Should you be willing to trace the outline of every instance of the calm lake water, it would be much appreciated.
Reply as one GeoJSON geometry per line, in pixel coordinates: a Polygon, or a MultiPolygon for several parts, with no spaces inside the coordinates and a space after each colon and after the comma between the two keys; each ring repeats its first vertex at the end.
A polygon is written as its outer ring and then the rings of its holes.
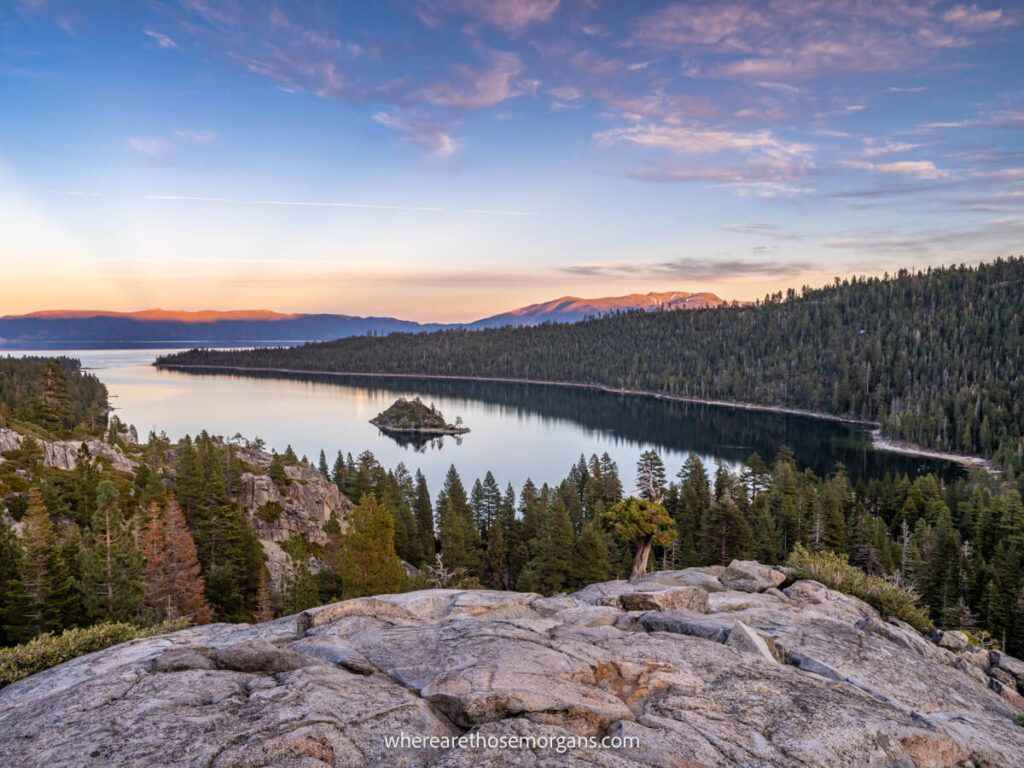
{"type": "Polygon", "coordinates": [[[711,472],[719,460],[735,467],[756,451],[769,462],[780,444],[792,448],[800,465],[825,474],[841,461],[853,476],[936,471],[948,478],[962,471],[954,464],[872,450],[869,434],[856,427],[804,417],[662,401],[656,399],[544,386],[366,377],[258,376],[160,371],[149,365],[164,349],[93,349],[0,352],[4,354],[59,354],[77,357],[109,387],[112,405],[123,422],[135,425],[143,439],[150,430],[163,431],[173,439],[205,429],[212,434],[262,437],[269,447],[282,452],[288,444],[314,461],[323,448],[331,463],[338,449],[354,455],[369,448],[387,468],[403,461],[410,470],[422,469],[434,494],[453,463],[467,485],[491,469],[502,486],[510,481],[517,490],[528,477],[539,483],[560,481],[581,454],[608,452],[618,464],[625,486],[631,486],[638,454],[651,447],[661,454],[670,477],[674,476],[691,450],[700,455],[711,472]],[[382,433],[368,421],[399,397],[418,397],[438,407],[450,422],[460,415],[472,431],[458,439],[449,437],[422,445],[402,444],[382,433]]]}

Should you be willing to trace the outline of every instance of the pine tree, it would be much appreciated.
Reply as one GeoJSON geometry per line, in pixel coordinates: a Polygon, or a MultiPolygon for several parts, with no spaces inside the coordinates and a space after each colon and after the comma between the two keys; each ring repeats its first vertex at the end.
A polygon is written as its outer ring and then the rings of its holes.
{"type": "Polygon", "coordinates": [[[422,560],[414,565],[419,566],[433,562],[436,554],[436,546],[433,516],[434,515],[429,492],[424,475],[417,469],[415,481],[414,515],[419,536],[422,555],[422,560]]]}
{"type": "Polygon", "coordinates": [[[283,494],[289,483],[289,479],[285,470],[285,460],[278,454],[274,451],[268,470],[268,475],[283,494]]]}
{"type": "Polygon", "coordinates": [[[10,586],[10,609],[13,614],[8,616],[7,632],[14,640],[21,642],[47,632],[57,632],[63,629],[74,595],[67,565],[62,557],[52,520],[38,488],[30,489],[27,509],[22,519],[21,552],[16,579],[10,586]]]}
{"type": "Polygon", "coordinates": [[[660,505],[665,492],[665,470],[663,462],[657,452],[653,450],[647,450],[642,453],[638,462],[636,484],[640,498],[660,505]]]}
{"type": "Polygon", "coordinates": [[[161,621],[185,616],[194,625],[206,623],[212,619],[212,609],[204,596],[205,582],[201,575],[201,570],[194,541],[176,500],[171,499],[163,511],[155,501],[150,507],[143,543],[147,567],[146,600],[161,621]]]}
{"type": "Polygon", "coordinates": [[[574,585],[578,587],[593,583],[599,583],[609,580],[613,574],[606,539],[596,519],[585,524],[575,544],[573,563],[573,575],[574,585]]]}
{"type": "Polygon", "coordinates": [[[30,416],[32,421],[60,436],[64,436],[74,425],[74,416],[72,406],[72,399],[67,379],[59,363],[54,360],[46,363],[43,373],[42,384],[37,390],[37,394],[31,405],[30,416]]]}
{"type": "Polygon", "coordinates": [[[612,460],[609,454],[606,452],[601,455],[600,461],[602,484],[604,492],[604,500],[606,509],[622,501],[623,497],[623,487],[618,472],[618,467],[615,461],[612,460]]]}
{"type": "Polygon", "coordinates": [[[478,574],[481,557],[479,532],[474,521],[472,511],[459,475],[453,465],[447,473],[444,486],[439,496],[436,508],[438,517],[438,534],[446,566],[453,569],[464,568],[473,574],[478,574]]]}
{"type": "Polygon", "coordinates": [[[89,617],[97,621],[136,621],[141,616],[144,603],[144,571],[142,555],[122,514],[118,491],[110,481],[103,481],[98,485],[96,507],[90,529],[84,543],[81,562],[83,598],[89,617]]]}
{"type": "Polygon", "coordinates": [[[21,613],[24,609],[19,580],[22,554],[20,542],[8,525],[0,519],[0,647],[14,644],[17,640],[8,633],[7,627],[12,624],[16,626],[22,619],[21,613]]]}
{"type": "Polygon", "coordinates": [[[752,536],[749,522],[735,501],[733,480],[724,466],[720,466],[716,479],[716,499],[704,519],[701,533],[702,557],[705,562],[726,565],[733,559],[747,557],[751,548],[752,536]]]}
{"type": "Polygon", "coordinates": [[[932,617],[940,626],[957,627],[959,614],[961,571],[961,539],[953,527],[949,510],[944,508],[939,513],[933,531],[931,553],[925,564],[926,574],[922,588],[922,596],[929,606],[932,617]]]}
{"type": "Polygon", "coordinates": [[[270,576],[265,566],[261,571],[256,598],[256,607],[254,611],[254,621],[259,623],[269,621],[275,617],[270,586],[270,576]]]}
{"type": "Polygon", "coordinates": [[[338,450],[331,471],[331,479],[340,490],[343,488],[347,471],[345,460],[342,451],[338,450]]]}
{"type": "Polygon", "coordinates": [[[557,499],[539,538],[537,553],[531,563],[540,591],[546,594],[554,594],[562,591],[573,585],[574,553],[572,525],[567,510],[561,499],[557,499]]]}
{"type": "Polygon", "coordinates": [[[318,470],[325,479],[331,479],[331,474],[327,462],[326,455],[323,449],[321,449],[319,455],[318,466],[318,470]]]}
{"type": "Polygon", "coordinates": [[[486,587],[491,589],[504,590],[511,587],[508,565],[508,554],[502,525],[495,525],[490,529],[487,539],[487,544],[482,567],[481,580],[486,587]]]}
{"type": "Polygon", "coordinates": [[[679,533],[679,561],[684,568],[700,564],[699,538],[705,516],[709,513],[711,506],[711,492],[708,477],[702,461],[696,453],[690,452],[678,476],[681,482],[676,520],[679,533]]]}
{"type": "Polygon", "coordinates": [[[371,494],[365,494],[353,512],[348,529],[342,536],[342,554],[341,571],[344,599],[400,591],[405,581],[405,573],[394,547],[394,527],[392,513],[371,494]]]}
{"type": "Polygon", "coordinates": [[[302,558],[297,561],[293,558],[289,558],[289,566],[282,580],[281,592],[282,596],[282,613],[286,615],[298,613],[321,604],[317,580],[309,567],[308,558],[302,558]]]}

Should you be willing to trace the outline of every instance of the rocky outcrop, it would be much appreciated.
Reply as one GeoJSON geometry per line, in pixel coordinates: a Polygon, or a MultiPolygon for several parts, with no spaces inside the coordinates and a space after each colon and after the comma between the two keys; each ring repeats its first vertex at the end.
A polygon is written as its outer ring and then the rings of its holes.
{"type": "Polygon", "coordinates": [[[333,516],[342,531],[346,528],[353,506],[333,482],[323,477],[315,467],[307,464],[298,464],[284,467],[289,481],[286,487],[280,489],[267,474],[244,473],[241,478],[240,498],[257,537],[265,541],[282,542],[297,534],[315,544],[325,544],[328,536],[324,529],[333,516]]]}
{"type": "MultiPolygon", "coordinates": [[[[113,469],[119,472],[134,472],[134,463],[119,447],[94,439],[87,440],[51,441],[36,440],[43,453],[42,461],[45,466],[69,471],[77,468],[80,447],[85,444],[91,457],[108,461],[113,469]]],[[[8,429],[0,429],[0,454],[20,448],[24,438],[21,434],[8,429]]]]}
{"type": "Polygon", "coordinates": [[[1013,702],[988,685],[992,668],[1019,684],[1020,662],[1005,655],[943,649],[903,624],[886,621],[865,603],[809,581],[796,582],[776,595],[716,590],[694,608],[678,606],[677,589],[704,590],[693,582],[719,578],[722,569],[693,569],[652,575],[638,584],[611,582],[553,598],[513,592],[434,590],[356,599],[257,626],[211,625],[122,645],[60,665],[0,691],[0,756],[12,756],[20,766],[122,765],[179,766],[604,766],[608,768],[746,766],[1024,766],[1024,734],[1013,702]],[[636,738],[609,749],[576,745],[562,753],[553,748],[497,749],[480,744],[485,738],[636,738]],[[402,734],[439,740],[396,749],[384,741],[402,734]],[[477,738],[459,746],[443,740],[461,736],[477,738]]]}
{"type": "MultiPolygon", "coordinates": [[[[299,463],[284,467],[289,483],[280,489],[267,474],[272,456],[266,452],[238,446],[238,457],[254,471],[242,473],[239,497],[253,530],[263,547],[273,588],[277,588],[283,576],[291,566],[289,557],[279,544],[296,535],[314,544],[324,544],[327,540],[326,525],[334,518],[342,532],[347,527],[353,506],[333,482],[323,477],[316,468],[307,463],[299,463]]],[[[37,441],[43,453],[42,461],[45,466],[72,471],[77,467],[79,451],[83,441],[37,441]]],[[[115,471],[132,475],[137,468],[130,451],[126,454],[121,448],[97,440],[86,440],[85,444],[92,458],[108,461],[115,471]]],[[[24,439],[18,432],[0,428],[0,462],[4,461],[3,452],[19,449],[24,439]]],[[[169,465],[173,466],[174,453],[173,448],[166,457],[169,465]]]]}

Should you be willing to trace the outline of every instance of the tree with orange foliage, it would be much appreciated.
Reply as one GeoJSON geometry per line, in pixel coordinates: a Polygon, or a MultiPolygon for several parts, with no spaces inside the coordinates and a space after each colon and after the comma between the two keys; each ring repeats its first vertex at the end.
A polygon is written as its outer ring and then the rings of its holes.
{"type": "Polygon", "coordinates": [[[144,537],[144,549],[147,562],[146,601],[156,612],[160,620],[165,620],[186,617],[194,624],[208,623],[212,618],[212,609],[204,595],[204,583],[194,541],[177,502],[171,498],[163,511],[155,501],[149,508],[149,518],[144,537]]]}

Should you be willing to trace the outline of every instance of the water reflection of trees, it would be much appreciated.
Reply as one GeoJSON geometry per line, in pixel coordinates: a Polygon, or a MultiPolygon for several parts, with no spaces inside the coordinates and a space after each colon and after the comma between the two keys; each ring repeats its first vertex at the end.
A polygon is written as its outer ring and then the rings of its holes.
{"type": "MultiPolygon", "coordinates": [[[[801,467],[807,467],[819,474],[831,472],[837,463],[843,463],[852,476],[878,476],[887,472],[912,475],[933,471],[948,479],[963,472],[953,463],[873,450],[869,435],[862,429],[850,425],[808,417],[672,401],[574,388],[526,384],[390,377],[344,376],[258,372],[243,374],[194,369],[188,374],[286,379],[356,387],[388,396],[413,392],[425,400],[434,397],[479,402],[507,418],[535,416],[547,421],[566,420],[627,443],[650,444],[657,448],[715,456],[730,462],[741,462],[755,452],[770,461],[781,444],[792,448],[801,467]]],[[[436,437],[392,434],[391,438],[420,452],[443,445],[436,437]]]]}

